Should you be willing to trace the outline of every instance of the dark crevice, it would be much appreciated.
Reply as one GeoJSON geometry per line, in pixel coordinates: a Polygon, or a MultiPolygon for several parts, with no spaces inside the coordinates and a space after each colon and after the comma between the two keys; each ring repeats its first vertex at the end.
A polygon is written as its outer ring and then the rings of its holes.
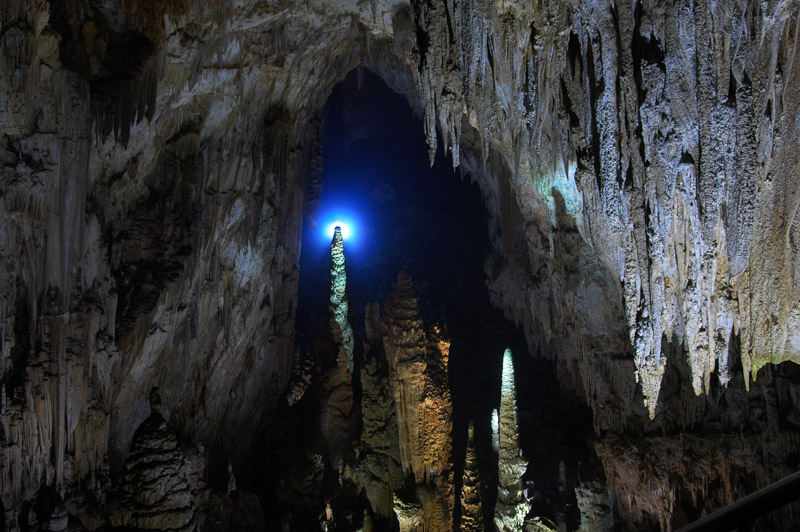
{"type": "MultiPolygon", "coordinates": [[[[597,84],[594,62],[594,55],[591,40],[587,44],[586,59],[589,95],[590,109],[590,120],[591,150],[593,158],[594,170],[599,192],[602,192],[603,188],[601,173],[600,145],[599,130],[597,118],[597,103],[603,91],[604,87],[597,84]]],[[[601,79],[602,86],[604,84],[601,79]]]]}
{"type": "Polygon", "coordinates": [[[569,124],[571,128],[580,128],[580,123],[579,119],[572,107],[572,103],[570,98],[568,94],[568,90],[566,84],[562,78],[560,81],[560,85],[561,89],[563,106],[569,118],[569,124]]]}
{"type": "Polygon", "coordinates": [[[679,162],[681,164],[685,164],[694,166],[695,165],[695,161],[691,153],[687,152],[683,152],[681,158],[679,162]]]}
{"type": "Polygon", "coordinates": [[[570,67],[573,80],[575,76],[576,67],[580,69],[578,75],[579,79],[582,75],[582,58],[578,36],[575,32],[571,32],[567,50],[567,63],[570,67]]]}
{"type": "Polygon", "coordinates": [[[2,383],[9,397],[16,397],[18,389],[23,386],[25,378],[25,367],[32,350],[31,337],[30,309],[27,295],[28,290],[18,278],[17,283],[17,292],[18,296],[14,307],[15,311],[14,320],[14,343],[10,355],[11,367],[4,372],[2,383]]]}
{"type": "Polygon", "coordinates": [[[729,75],[729,84],[727,97],[724,105],[734,109],[736,108],[736,102],[737,86],[736,79],[731,68],[729,75]]]}
{"type": "Polygon", "coordinates": [[[417,3],[413,3],[414,14],[413,18],[415,25],[416,44],[418,48],[420,57],[418,68],[420,73],[422,73],[427,63],[427,55],[430,42],[429,36],[424,26],[424,21],[422,15],[422,10],[429,11],[430,9],[430,3],[421,2],[417,3]],[[423,7],[423,4],[427,4],[427,7],[423,7]]]}

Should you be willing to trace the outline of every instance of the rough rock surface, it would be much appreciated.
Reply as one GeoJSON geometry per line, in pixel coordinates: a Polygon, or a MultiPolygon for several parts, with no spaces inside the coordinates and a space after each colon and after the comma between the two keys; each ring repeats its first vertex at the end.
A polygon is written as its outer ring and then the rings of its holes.
{"type": "Polygon", "coordinates": [[[454,495],[452,461],[452,405],[447,374],[449,342],[442,338],[436,326],[426,335],[416,294],[411,277],[405,271],[398,274],[397,289],[389,294],[385,305],[382,325],[385,349],[397,416],[401,463],[404,473],[414,477],[414,492],[422,507],[421,518],[426,527],[432,530],[449,530],[452,526],[454,495]]]}
{"type": "Polygon", "coordinates": [[[516,386],[512,354],[510,349],[505,349],[502,361],[502,376],[498,434],[499,449],[498,464],[499,475],[498,497],[495,507],[494,522],[496,530],[500,532],[512,532],[521,530],[530,506],[523,492],[522,477],[527,468],[527,461],[523,459],[519,441],[519,428],[516,386]]]}
{"type": "Polygon", "coordinates": [[[374,514],[385,520],[391,520],[393,516],[393,493],[403,485],[403,476],[400,461],[400,453],[397,416],[389,376],[388,365],[383,347],[383,338],[378,304],[370,304],[366,312],[366,329],[365,352],[366,360],[361,370],[362,395],[361,400],[362,426],[358,467],[351,474],[357,484],[365,487],[366,494],[374,514]]]}
{"type": "Polygon", "coordinates": [[[341,229],[337,226],[330,246],[331,254],[330,287],[329,300],[330,330],[336,355],[336,364],[325,373],[324,382],[325,392],[322,396],[324,403],[321,410],[320,427],[328,448],[329,463],[339,469],[347,444],[348,428],[350,424],[350,417],[353,407],[353,392],[352,379],[354,342],[353,331],[349,321],[348,311],[349,307],[346,295],[347,280],[345,266],[344,248],[341,229]]]}
{"type": "Polygon", "coordinates": [[[474,424],[470,423],[468,430],[468,441],[463,474],[462,478],[460,498],[461,516],[460,531],[465,532],[483,532],[484,529],[480,479],[476,453],[474,433],[474,424]]]}
{"type": "Polygon", "coordinates": [[[200,487],[190,485],[190,473],[184,453],[178,448],[178,440],[161,413],[161,401],[157,387],[152,389],[150,396],[151,414],[139,427],[134,434],[129,455],[125,462],[122,484],[122,500],[112,506],[111,517],[112,525],[136,532],[151,530],[173,530],[181,532],[189,532],[197,529],[192,489],[200,487]]]}
{"type": "Polygon", "coordinates": [[[760,443],[740,448],[746,489],[760,487],[798,464],[794,448],[797,374],[769,364],[800,360],[800,99],[797,55],[800,18],[797,0],[614,3],[574,0],[541,4],[511,0],[325,2],[150,2],[9,0],[0,5],[0,422],[0,492],[7,530],[17,530],[24,505],[49,485],[86,528],[106,520],[101,508],[112,477],[118,479],[136,427],[148,416],[143,403],[152,382],[160,385],[176,433],[230,457],[243,485],[256,481],[259,434],[283,396],[290,375],[301,212],[318,126],[314,119],[334,84],[358,63],[368,64],[424,113],[431,151],[438,137],[481,186],[490,213],[494,256],[487,264],[494,301],[525,329],[532,352],[556,360],[563,385],[579,394],[593,409],[600,451],[612,491],[641,494],[635,505],[617,499],[622,520],[635,526],[657,523],[669,529],[693,499],[707,511],[731,501],[731,469],[724,465],[696,471],[687,494],[681,477],[658,472],[659,462],[676,471],[681,462],[671,454],[689,431],[712,450],[738,432],[737,415],[760,443]],[[639,477],[613,474],[639,468],[639,477]]]}

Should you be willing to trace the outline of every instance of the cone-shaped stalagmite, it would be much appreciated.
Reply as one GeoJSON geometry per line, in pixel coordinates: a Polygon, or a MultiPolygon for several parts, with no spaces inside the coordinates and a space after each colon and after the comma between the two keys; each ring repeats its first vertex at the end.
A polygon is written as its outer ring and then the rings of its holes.
{"type": "Polygon", "coordinates": [[[331,244],[331,275],[330,296],[331,328],[334,339],[338,345],[338,358],[346,357],[348,371],[353,372],[353,356],[354,344],[353,331],[348,320],[348,303],[346,295],[346,277],[344,247],[341,228],[337,226],[334,231],[334,235],[331,244]]]}
{"type": "Polygon", "coordinates": [[[480,482],[474,435],[474,424],[470,423],[468,431],[468,444],[466,452],[464,471],[462,476],[461,499],[461,532],[482,532],[484,528],[481,499],[480,482]]]}
{"type": "Polygon", "coordinates": [[[346,278],[344,248],[341,229],[336,226],[331,244],[331,273],[329,306],[331,317],[330,323],[332,336],[337,350],[337,365],[329,370],[324,377],[326,392],[323,396],[325,400],[321,414],[320,427],[328,445],[330,463],[337,466],[345,448],[348,430],[349,416],[352,410],[353,402],[352,376],[354,339],[352,328],[348,320],[348,303],[346,295],[346,278]]]}
{"type": "MultiPolygon", "coordinates": [[[[451,530],[454,501],[451,460],[452,448],[452,404],[447,375],[449,342],[442,337],[437,326],[425,333],[417,299],[411,278],[405,271],[398,275],[397,289],[387,297],[383,322],[384,343],[396,406],[402,468],[407,475],[411,473],[416,484],[415,495],[421,505],[421,518],[427,530],[451,530]]],[[[401,521],[413,513],[413,501],[407,505],[399,504],[396,498],[395,511],[401,521]]]]}
{"type": "Polygon", "coordinates": [[[516,391],[514,372],[511,350],[506,348],[503,358],[501,390],[501,401],[499,413],[499,474],[498,499],[495,509],[495,528],[501,532],[518,532],[522,530],[523,521],[530,507],[523,493],[521,478],[527,467],[526,461],[522,459],[519,442],[516,391]]]}

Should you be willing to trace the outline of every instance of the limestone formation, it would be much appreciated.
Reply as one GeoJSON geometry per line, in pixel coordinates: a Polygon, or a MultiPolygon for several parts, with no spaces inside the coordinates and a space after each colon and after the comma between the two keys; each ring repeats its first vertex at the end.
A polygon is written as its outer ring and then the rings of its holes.
{"type": "Polygon", "coordinates": [[[185,456],[178,446],[177,438],[161,414],[161,399],[158,388],[152,388],[150,395],[151,414],[138,428],[132,441],[129,456],[125,462],[122,486],[122,499],[112,510],[111,517],[113,525],[134,531],[169,530],[190,532],[196,529],[193,500],[185,456]]]}
{"type": "Polygon", "coordinates": [[[401,467],[397,417],[389,377],[389,372],[384,351],[379,309],[377,304],[371,304],[367,306],[366,317],[365,363],[361,370],[362,397],[361,402],[362,426],[358,463],[351,474],[357,485],[364,486],[373,514],[387,521],[393,518],[393,493],[403,485],[403,476],[401,467]]]}
{"type": "Polygon", "coordinates": [[[398,425],[401,463],[405,475],[412,475],[416,484],[415,493],[422,506],[422,514],[425,524],[435,530],[445,530],[452,527],[452,515],[454,504],[452,461],[452,407],[447,372],[449,343],[436,326],[426,335],[412,279],[407,273],[402,271],[398,276],[397,289],[388,296],[384,310],[383,324],[384,346],[389,367],[398,425]]]}
{"type": "Polygon", "coordinates": [[[501,399],[499,413],[499,456],[498,465],[499,471],[498,498],[495,508],[494,524],[499,532],[520,532],[527,514],[530,509],[530,504],[523,493],[522,476],[527,468],[527,462],[523,459],[519,443],[519,430],[515,376],[511,350],[506,348],[503,356],[502,365],[501,399]]]}
{"type": "MultiPolygon", "coordinates": [[[[263,429],[272,426],[291,374],[303,203],[317,200],[319,112],[335,83],[360,64],[376,71],[421,112],[431,154],[441,145],[480,186],[490,215],[491,255],[486,263],[493,302],[524,329],[530,352],[553,361],[564,393],[574,393],[592,409],[596,444],[622,522],[647,529],[718,508],[744,492],[780,479],[795,455],[797,376],[781,362],[800,362],[800,178],[799,12],[796,0],[661,2],[524,2],[516,0],[333,2],[188,2],[8,0],[0,3],[0,493],[6,530],[19,530],[29,504],[44,486],[59,492],[74,519],[100,527],[109,518],[99,509],[120,473],[152,382],[161,387],[177,432],[229,454],[236,470],[255,477],[263,429]],[[706,447],[696,455],[705,460],[721,448],[736,456],[682,475],[687,441],[706,447]]],[[[790,516],[780,514],[776,528],[798,528],[790,516]]],[[[420,436],[401,426],[401,441],[420,436]]],[[[406,469],[419,458],[406,454],[400,459],[406,469]]],[[[422,396],[408,381],[408,394],[422,396]]]]}
{"type": "Polygon", "coordinates": [[[422,529],[424,525],[422,517],[422,508],[417,502],[407,502],[395,494],[393,508],[399,524],[399,532],[416,532],[422,529]]]}
{"type": "Polygon", "coordinates": [[[347,287],[344,247],[341,228],[336,226],[330,248],[331,252],[330,304],[331,320],[331,329],[334,340],[338,348],[338,359],[344,357],[349,372],[353,372],[353,358],[354,342],[353,331],[348,318],[349,308],[346,291],[347,287]]]}
{"type": "Polygon", "coordinates": [[[329,299],[330,327],[336,353],[336,365],[328,370],[323,378],[325,391],[322,397],[324,401],[321,413],[320,427],[328,447],[330,464],[338,467],[343,458],[348,441],[350,416],[353,406],[353,392],[352,379],[354,339],[348,316],[348,304],[346,294],[346,275],[344,249],[341,228],[336,227],[330,247],[331,253],[330,291],[329,299]]]}
{"type": "Polygon", "coordinates": [[[471,421],[468,430],[468,441],[463,474],[460,500],[461,508],[461,532],[484,532],[483,513],[481,499],[481,487],[474,436],[474,425],[471,421]]]}
{"type": "Polygon", "coordinates": [[[609,532],[613,530],[615,525],[613,506],[613,497],[610,491],[605,486],[599,485],[595,481],[576,487],[575,492],[578,506],[580,510],[581,520],[579,532],[609,532]]]}
{"type": "Polygon", "coordinates": [[[290,407],[298,402],[303,396],[308,388],[311,382],[313,374],[313,359],[310,352],[306,351],[302,351],[299,347],[295,352],[292,370],[292,375],[287,396],[287,402],[290,407]]]}

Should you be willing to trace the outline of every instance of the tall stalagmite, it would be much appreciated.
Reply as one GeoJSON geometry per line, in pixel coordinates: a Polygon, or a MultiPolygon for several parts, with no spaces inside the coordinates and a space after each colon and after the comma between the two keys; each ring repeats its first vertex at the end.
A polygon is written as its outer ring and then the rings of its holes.
{"type": "Polygon", "coordinates": [[[344,247],[341,228],[336,226],[330,247],[331,253],[331,270],[329,304],[330,317],[330,326],[337,355],[336,365],[327,372],[324,379],[325,390],[320,422],[322,431],[328,446],[329,460],[334,467],[338,467],[347,443],[349,418],[353,405],[352,371],[354,342],[353,331],[348,319],[348,303],[346,293],[347,281],[346,277],[344,247]]]}
{"type": "Polygon", "coordinates": [[[353,331],[348,319],[349,309],[346,292],[347,281],[346,276],[344,245],[341,227],[336,226],[330,248],[331,252],[330,304],[331,320],[331,330],[338,347],[338,354],[337,361],[344,357],[349,372],[353,372],[353,360],[354,342],[353,331]]]}
{"type": "Polygon", "coordinates": [[[484,532],[484,527],[481,497],[481,489],[474,434],[474,423],[470,422],[468,430],[468,439],[462,483],[460,500],[461,506],[461,532],[484,532]]]}
{"type": "Polygon", "coordinates": [[[367,305],[366,316],[365,362],[361,369],[362,396],[361,401],[362,429],[359,450],[358,463],[348,474],[358,486],[363,486],[373,513],[380,519],[387,521],[393,517],[393,491],[402,486],[403,477],[400,462],[400,454],[397,419],[383,344],[379,307],[377,303],[367,305]]]}
{"type": "Polygon", "coordinates": [[[495,526],[499,532],[520,532],[526,515],[530,507],[523,493],[521,478],[527,468],[527,462],[522,458],[519,442],[516,387],[511,349],[506,349],[503,356],[501,391],[501,402],[499,412],[499,474],[498,499],[495,508],[495,526]]]}
{"type": "Polygon", "coordinates": [[[401,461],[404,473],[413,475],[416,484],[415,493],[422,507],[423,520],[430,530],[446,530],[451,527],[454,498],[452,478],[452,403],[448,384],[447,367],[449,344],[435,326],[426,336],[413,283],[409,273],[401,272],[398,276],[397,289],[389,295],[385,305],[383,323],[384,345],[390,370],[390,376],[397,414],[401,461]]]}

